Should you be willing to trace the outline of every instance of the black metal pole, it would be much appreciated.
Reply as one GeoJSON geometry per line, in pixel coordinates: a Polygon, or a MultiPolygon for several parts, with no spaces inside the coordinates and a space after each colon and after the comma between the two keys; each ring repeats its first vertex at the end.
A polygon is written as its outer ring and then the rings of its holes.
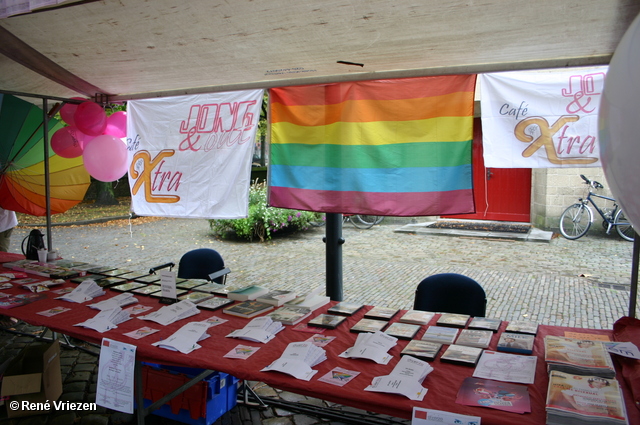
{"type": "Polygon", "coordinates": [[[630,287],[629,317],[634,318],[636,317],[636,309],[638,290],[638,275],[639,269],[640,247],[640,237],[636,230],[634,241],[632,259],[632,269],[630,287]]]}
{"type": "Polygon", "coordinates": [[[48,103],[46,97],[43,100],[43,128],[44,156],[45,197],[46,205],[46,215],[47,237],[47,249],[51,252],[53,248],[52,244],[51,227],[51,213],[50,190],[49,160],[49,144],[48,133],[49,129],[48,124],[49,118],[47,113],[48,109],[48,103]]]}
{"type": "Polygon", "coordinates": [[[326,235],[324,239],[326,246],[326,293],[332,301],[343,301],[342,259],[342,246],[344,243],[342,236],[342,214],[336,213],[328,213],[326,216],[326,235]]]}

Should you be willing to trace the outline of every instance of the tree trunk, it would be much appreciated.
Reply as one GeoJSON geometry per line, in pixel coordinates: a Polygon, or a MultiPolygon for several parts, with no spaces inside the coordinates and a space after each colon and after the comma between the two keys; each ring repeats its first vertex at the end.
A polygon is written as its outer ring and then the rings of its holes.
{"type": "Polygon", "coordinates": [[[111,182],[102,182],[96,181],[97,192],[95,204],[98,205],[119,205],[119,202],[116,197],[111,182]]]}

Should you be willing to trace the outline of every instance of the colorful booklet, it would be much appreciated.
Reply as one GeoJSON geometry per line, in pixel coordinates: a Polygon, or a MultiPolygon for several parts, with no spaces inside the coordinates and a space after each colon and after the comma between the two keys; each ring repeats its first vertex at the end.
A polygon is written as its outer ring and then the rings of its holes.
{"type": "Polygon", "coordinates": [[[437,320],[436,324],[442,326],[446,326],[460,328],[465,328],[470,318],[469,315],[449,313],[443,313],[437,320]]]}
{"type": "Polygon", "coordinates": [[[487,348],[490,343],[494,332],[487,330],[462,329],[456,341],[456,344],[482,348],[487,348]]]}
{"type": "Polygon", "coordinates": [[[215,310],[221,308],[230,304],[234,303],[234,301],[226,298],[217,297],[213,297],[200,302],[197,305],[198,308],[209,310],[215,310]]]}
{"type": "Polygon", "coordinates": [[[286,325],[294,325],[311,315],[312,312],[310,308],[303,307],[283,306],[272,312],[267,315],[274,321],[278,321],[286,325]]]}
{"type": "Polygon", "coordinates": [[[549,375],[549,382],[546,401],[547,423],[562,424],[566,423],[577,424],[617,424],[624,425],[629,424],[624,399],[618,381],[612,378],[608,379],[591,375],[579,375],[557,371],[551,371],[549,375]]]}
{"type": "Polygon", "coordinates": [[[463,381],[462,385],[457,394],[456,403],[463,405],[484,407],[497,409],[521,414],[531,412],[530,400],[528,390],[526,385],[501,382],[483,379],[468,377],[463,381]]]}
{"type": "Polygon", "coordinates": [[[446,362],[475,366],[477,363],[483,351],[481,348],[458,345],[450,345],[443,354],[440,359],[441,361],[446,362]]]}
{"type": "Polygon", "coordinates": [[[123,292],[131,291],[135,289],[138,289],[143,288],[147,286],[147,284],[136,282],[127,282],[129,283],[125,283],[111,287],[110,289],[112,289],[116,291],[123,292]]]}
{"type": "Polygon", "coordinates": [[[439,326],[429,326],[424,334],[421,339],[425,341],[433,342],[443,344],[453,344],[458,334],[459,329],[455,328],[450,328],[439,326]]]}
{"type": "Polygon", "coordinates": [[[405,339],[412,340],[422,327],[420,325],[397,322],[393,322],[395,323],[390,324],[384,332],[389,335],[393,336],[400,339],[405,339]]]}
{"type": "Polygon", "coordinates": [[[292,291],[286,290],[273,290],[269,292],[256,298],[259,301],[271,304],[277,307],[282,305],[287,302],[292,300],[296,298],[296,293],[292,291]]]}
{"type": "Polygon", "coordinates": [[[490,330],[493,332],[497,332],[502,322],[500,319],[496,319],[483,317],[473,317],[471,321],[468,326],[469,329],[490,330]]]}
{"type": "Polygon", "coordinates": [[[350,329],[351,332],[370,332],[372,333],[378,331],[382,331],[383,328],[388,325],[387,321],[371,319],[363,318],[353,326],[350,329]]]}
{"type": "Polygon", "coordinates": [[[532,354],[535,339],[535,335],[503,332],[500,336],[497,346],[497,351],[510,352],[524,354],[532,354]]]}
{"type": "Polygon", "coordinates": [[[26,293],[28,294],[23,294],[11,296],[0,299],[0,309],[9,309],[20,306],[28,304],[35,301],[47,298],[47,295],[43,293],[26,293]]]}
{"type": "Polygon", "coordinates": [[[404,323],[408,323],[422,325],[428,325],[436,313],[424,311],[418,310],[408,310],[399,320],[404,323]]]}
{"type": "Polygon", "coordinates": [[[401,352],[401,355],[410,355],[417,358],[428,361],[434,360],[437,355],[442,348],[442,344],[419,340],[411,340],[405,347],[401,352]]]}
{"type": "Polygon", "coordinates": [[[331,329],[335,329],[339,325],[346,320],[345,316],[332,315],[328,314],[321,314],[316,317],[310,320],[307,325],[315,327],[319,327],[331,329]]]}
{"type": "Polygon", "coordinates": [[[333,314],[352,315],[354,314],[364,307],[364,305],[355,303],[344,302],[340,302],[333,306],[328,309],[328,313],[333,314]]]}
{"type": "Polygon", "coordinates": [[[261,302],[254,300],[248,300],[223,309],[223,313],[245,318],[252,318],[256,316],[269,311],[275,307],[270,304],[261,302]]]}
{"type": "Polygon", "coordinates": [[[214,296],[215,295],[202,292],[191,292],[182,295],[177,299],[181,300],[185,300],[185,299],[189,300],[195,304],[199,304],[199,303],[214,297],[214,296]]]}
{"type": "Polygon", "coordinates": [[[366,312],[364,316],[365,318],[381,320],[385,320],[389,321],[393,316],[399,312],[399,309],[395,308],[382,307],[374,306],[373,308],[366,312]]]}
{"type": "Polygon", "coordinates": [[[227,296],[229,299],[241,301],[254,300],[259,297],[268,293],[270,289],[256,285],[252,285],[227,292],[227,296]]]}
{"type": "Polygon", "coordinates": [[[538,330],[538,324],[533,322],[525,321],[510,321],[507,326],[505,330],[508,332],[524,333],[529,334],[536,335],[538,330]]]}

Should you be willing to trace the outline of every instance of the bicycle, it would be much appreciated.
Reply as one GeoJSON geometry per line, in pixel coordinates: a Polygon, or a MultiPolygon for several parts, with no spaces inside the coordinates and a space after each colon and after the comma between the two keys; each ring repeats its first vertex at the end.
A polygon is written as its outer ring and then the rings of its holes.
{"type": "Polygon", "coordinates": [[[363,229],[368,229],[372,227],[376,224],[378,224],[382,221],[383,217],[377,216],[364,215],[352,214],[343,214],[343,224],[350,221],[356,228],[363,229]]]}
{"type": "Polygon", "coordinates": [[[615,199],[594,193],[597,190],[605,187],[598,182],[590,180],[583,175],[579,175],[589,187],[589,192],[586,198],[579,198],[578,202],[568,207],[561,215],[559,226],[561,234],[567,239],[574,240],[584,236],[588,231],[594,219],[594,215],[592,210],[588,205],[590,202],[603,219],[603,225],[608,235],[614,226],[618,234],[624,239],[628,241],[633,241],[635,236],[635,231],[622,210],[618,205],[615,199]],[[593,198],[600,198],[614,203],[613,208],[600,208],[593,198]]]}

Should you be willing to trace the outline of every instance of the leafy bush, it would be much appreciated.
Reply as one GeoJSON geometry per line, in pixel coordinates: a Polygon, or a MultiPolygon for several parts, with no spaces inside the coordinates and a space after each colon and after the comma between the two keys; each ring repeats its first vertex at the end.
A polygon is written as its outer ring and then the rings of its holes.
{"type": "Polygon", "coordinates": [[[251,241],[256,237],[263,241],[270,239],[275,232],[305,230],[313,223],[324,219],[323,215],[319,213],[271,207],[267,206],[267,196],[266,183],[255,183],[250,187],[248,217],[240,219],[210,219],[210,227],[212,231],[224,237],[232,231],[239,237],[251,241]]]}

